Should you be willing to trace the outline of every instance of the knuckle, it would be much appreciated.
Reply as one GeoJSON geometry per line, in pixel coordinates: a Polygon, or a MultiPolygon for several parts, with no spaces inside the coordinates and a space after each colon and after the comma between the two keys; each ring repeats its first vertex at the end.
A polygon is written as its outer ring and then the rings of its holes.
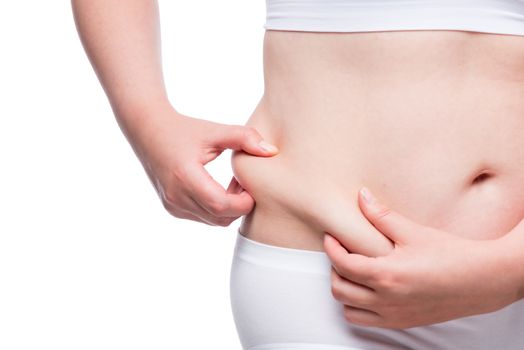
{"type": "Polygon", "coordinates": [[[361,326],[362,322],[361,321],[353,310],[347,307],[344,307],[344,317],[347,322],[354,324],[360,324],[361,326]]]}
{"type": "Polygon", "coordinates": [[[381,264],[379,259],[377,259],[375,264],[372,265],[368,267],[368,282],[373,285],[381,286],[381,284],[384,280],[388,278],[388,265],[381,264]]]}
{"type": "Polygon", "coordinates": [[[358,316],[353,310],[346,309],[345,314],[344,316],[347,322],[357,325],[364,326],[371,326],[375,325],[370,322],[370,321],[358,316]]]}
{"type": "Polygon", "coordinates": [[[333,267],[337,273],[342,275],[344,266],[343,267],[342,261],[339,254],[335,254],[332,256],[330,256],[330,259],[333,267]]]}
{"type": "Polygon", "coordinates": [[[169,209],[177,206],[178,196],[173,192],[175,191],[166,191],[163,193],[162,200],[163,204],[165,209],[169,209]]]}
{"type": "Polygon", "coordinates": [[[241,139],[245,139],[248,135],[249,137],[249,129],[251,128],[250,126],[240,125],[234,125],[232,131],[235,135],[235,137],[241,139]]]}
{"type": "Polygon", "coordinates": [[[395,288],[396,283],[396,279],[394,273],[393,273],[389,270],[385,269],[381,269],[375,273],[375,284],[379,286],[383,289],[390,290],[395,288]]]}
{"type": "Polygon", "coordinates": [[[257,136],[258,138],[259,134],[258,131],[252,126],[244,126],[243,131],[243,136],[248,137],[253,137],[257,136]]]}
{"type": "Polygon", "coordinates": [[[167,212],[172,216],[178,218],[185,219],[189,217],[189,215],[185,214],[174,208],[169,204],[164,204],[164,207],[167,212]]]}
{"type": "Polygon", "coordinates": [[[344,312],[343,310],[345,320],[349,322],[353,323],[353,314],[352,312],[349,308],[345,307],[344,308],[344,312]]]}
{"type": "Polygon", "coordinates": [[[333,281],[331,285],[331,292],[333,296],[336,300],[341,301],[343,297],[343,292],[340,286],[339,282],[337,282],[333,281]]]}
{"type": "Polygon", "coordinates": [[[233,221],[229,218],[220,218],[216,221],[219,226],[225,227],[229,226],[229,224],[233,221]]]}
{"type": "Polygon", "coordinates": [[[172,207],[172,206],[169,200],[164,196],[162,196],[161,199],[162,206],[163,206],[165,210],[170,211],[172,207]]]}
{"type": "Polygon", "coordinates": [[[170,211],[170,214],[175,217],[182,219],[194,220],[194,217],[192,215],[182,212],[180,212],[170,211]]]}
{"type": "Polygon", "coordinates": [[[348,277],[351,275],[350,270],[346,265],[344,262],[339,260],[340,261],[336,261],[336,268],[339,275],[339,278],[344,277],[348,277]]]}
{"type": "Polygon", "coordinates": [[[177,217],[176,213],[170,203],[165,202],[167,201],[162,200],[162,204],[164,209],[171,215],[177,217]]]}
{"type": "Polygon", "coordinates": [[[170,193],[164,193],[162,197],[161,203],[162,203],[164,209],[171,215],[177,218],[194,220],[196,218],[191,211],[184,208],[178,203],[178,196],[173,195],[171,191],[170,193]]]}

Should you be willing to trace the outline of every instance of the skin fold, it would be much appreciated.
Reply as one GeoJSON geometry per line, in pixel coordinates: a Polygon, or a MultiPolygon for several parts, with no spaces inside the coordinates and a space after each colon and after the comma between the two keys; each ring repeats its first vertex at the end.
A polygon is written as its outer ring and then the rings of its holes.
{"type": "Polygon", "coordinates": [[[414,222],[378,201],[368,189],[368,197],[359,190],[359,204],[362,211],[371,224],[393,242],[394,246],[388,254],[376,258],[350,252],[327,232],[324,238],[325,250],[332,262],[332,292],[334,297],[344,305],[345,316],[348,321],[360,325],[390,328],[406,328],[425,325],[498,310],[523,298],[524,278],[522,270],[524,239],[524,220],[520,221],[509,233],[497,239],[475,240],[465,238],[414,222]]]}
{"type": "Polygon", "coordinates": [[[242,232],[252,239],[274,245],[321,251],[325,250],[333,263],[333,296],[346,306],[347,322],[395,328],[410,327],[499,309],[523,297],[524,230],[521,220],[524,209],[524,144],[523,139],[524,39],[510,36],[446,31],[332,34],[267,31],[264,40],[264,94],[246,125],[227,125],[180,114],[168,100],[162,73],[158,3],[152,0],[71,0],[71,4],[78,34],[120,126],[142,165],[167,212],[175,217],[224,227],[243,216],[242,232]],[[231,149],[234,175],[225,190],[203,168],[227,149],[231,149]],[[382,204],[366,205],[357,189],[364,185],[371,188],[382,204]],[[276,151],[259,148],[262,139],[277,146],[276,151]]]}

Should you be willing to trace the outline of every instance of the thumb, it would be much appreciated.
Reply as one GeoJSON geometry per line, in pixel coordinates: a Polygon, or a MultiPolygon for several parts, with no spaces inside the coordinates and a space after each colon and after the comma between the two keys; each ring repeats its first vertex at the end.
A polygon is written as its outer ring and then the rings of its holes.
{"type": "Polygon", "coordinates": [[[242,150],[253,155],[268,156],[276,155],[279,151],[276,146],[264,140],[258,131],[254,127],[238,125],[227,125],[223,128],[220,128],[218,135],[215,135],[214,139],[215,145],[223,148],[227,148],[235,150],[242,150]]]}
{"type": "Polygon", "coordinates": [[[423,228],[421,225],[409,220],[400,214],[387,207],[376,199],[368,188],[364,187],[359,192],[359,205],[365,217],[383,234],[398,244],[404,244],[418,239],[422,233],[423,228]]]}

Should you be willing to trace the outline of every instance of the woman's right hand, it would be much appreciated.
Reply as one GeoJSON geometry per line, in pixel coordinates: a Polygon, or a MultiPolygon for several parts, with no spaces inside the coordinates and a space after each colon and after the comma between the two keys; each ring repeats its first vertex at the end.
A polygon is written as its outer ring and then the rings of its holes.
{"type": "Polygon", "coordinates": [[[203,166],[218,156],[227,148],[245,151],[254,155],[267,156],[275,155],[278,151],[265,151],[257,146],[262,137],[253,127],[237,125],[226,125],[185,116],[175,111],[167,99],[162,72],[159,7],[157,1],[141,1],[73,0],[72,5],[73,14],[81,41],[113,108],[118,123],[144,167],[164,206],[173,216],[216,225],[226,226],[239,217],[250,212],[254,205],[254,199],[233,178],[226,192],[208,173],[203,166]]]}
{"type": "Polygon", "coordinates": [[[252,210],[255,203],[254,199],[239,185],[234,176],[226,190],[208,174],[204,165],[218,157],[226,149],[241,150],[257,156],[272,156],[278,154],[278,148],[265,150],[258,144],[263,139],[256,129],[250,126],[221,124],[180,114],[170,104],[152,112],[146,112],[135,118],[117,118],[127,138],[141,162],[151,182],[155,188],[166,210],[175,217],[197,221],[212,225],[227,226],[239,217],[248,213],[252,210]]]}

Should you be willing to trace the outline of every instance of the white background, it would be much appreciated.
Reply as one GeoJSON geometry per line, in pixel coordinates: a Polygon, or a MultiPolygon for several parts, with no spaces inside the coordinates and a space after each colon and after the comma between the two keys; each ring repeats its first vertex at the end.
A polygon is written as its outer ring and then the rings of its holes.
{"type": "MultiPolygon", "coordinates": [[[[145,173],[114,119],[110,106],[82,47],[75,28],[69,1],[4,1],[0,3],[0,321],[0,349],[241,349],[230,310],[229,289],[229,270],[239,219],[226,228],[175,218],[165,211],[145,173]]],[[[254,109],[263,91],[262,45],[265,10],[264,1],[160,0],[164,72],[170,99],[174,107],[183,114],[227,124],[244,124],[254,109]]],[[[231,179],[230,154],[228,150],[205,168],[225,187],[231,179]]]]}

